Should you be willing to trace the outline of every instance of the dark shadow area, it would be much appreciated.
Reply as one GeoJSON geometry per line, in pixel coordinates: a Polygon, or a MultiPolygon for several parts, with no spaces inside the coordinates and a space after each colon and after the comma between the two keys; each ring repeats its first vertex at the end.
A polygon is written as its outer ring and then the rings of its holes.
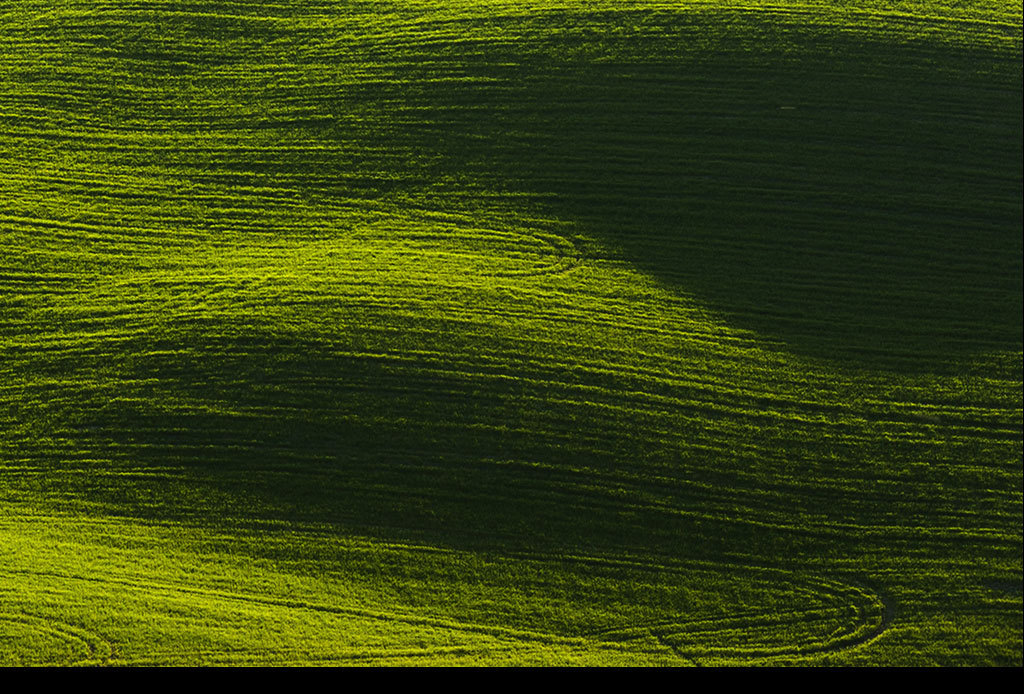
{"type": "Polygon", "coordinates": [[[820,457],[836,452],[825,438],[809,436],[796,419],[787,425],[756,412],[692,419],[689,412],[645,411],[643,396],[601,371],[553,373],[451,368],[427,362],[397,361],[363,353],[331,352],[323,343],[238,332],[230,337],[202,332],[180,334],[174,342],[125,344],[130,360],[84,355],[74,366],[95,373],[101,361],[114,364],[109,385],[50,400],[36,410],[37,421],[51,429],[17,445],[24,466],[39,458],[47,473],[28,478],[36,494],[103,513],[154,520],[258,528],[287,522],[326,528],[345,534],[496,551],[542,550],[633,551],[669,557],[718,560],[739,557],[780,564],[823,555],[857,557],[883,542],[894,552],[918,541],[905,524],[935,533],[928,548],[965,556],[984,551],[1001,561],[1016,550],[1013,539],[980,531],[1001,525],[1012,508],[1013,472],[987,470],[977,489],[964,477],[950,478],[950,463],[997,459],[1008,444],[994,435],[930,465],[915,464],[933,448],[914,439],[895,444],[881,436],[844,452],[841,465],[823,466],[820,457]],[[851,528],[878,527],[880,534],[864,536],[851,528]],[[595,397],[593,388],[603,380],[608,395],[595,397]],[[885,457],[887,473],[880,473],[874,460],[885,457]]]}
{"type": "MultiPolygon", "coordinates": [[[[169,170],[212,187],[249,188],[254,219],[278,190],[304,195],[313,203],[352,205],[428,195],[441,207],[458,195],[525,195],[668,286],[696,297],[733,325],[755,331],[797,353],[910,371],[939,368],[951,357],[1022,348],[1022,77],[1019,28],[997,41],[992,27],[848,17],[849,26],[827,26],[823,19],[760,11],[552,12],[529,16],[378,16],[367,10],[368,33],[340,38],[332,28],[295,31],[213,17],[176,24],[176,32],[133,32],[98,53],[163,96],[154,103],[96,85],[117,106],[103,118],[146,117],[152,126],[224,135],[228,144],[109,154],[111,162],[169,170]],[[239,64],[237,71],[217,78],[202,71],[239,64]]],[[[242,207],[232,198],[230,215],[242,207]]]]}
{"type": "Polygon", "coordinates": [[[1022,76],[1019,50],[999,50],[940,33],[929,39],[836,31],[761,17],[669,13],[605,18],[580,15],[573,26],[558,27],[556,18],[509,21],[505,35],[546,36],[547,42],[461,43],[445,47],[422,75],[409,75],[404,131],[396,139],[423,138],[410,146],[436,178],[457,178],[511,193],[528,192],[645,271],[705,302],[731,323],[782,341],[795,353],[909,370],[936,368],[944,358],[1022,347],[1022,76]],[[624,32],[630,18],[644,22],[643,28],[624,32]]]}

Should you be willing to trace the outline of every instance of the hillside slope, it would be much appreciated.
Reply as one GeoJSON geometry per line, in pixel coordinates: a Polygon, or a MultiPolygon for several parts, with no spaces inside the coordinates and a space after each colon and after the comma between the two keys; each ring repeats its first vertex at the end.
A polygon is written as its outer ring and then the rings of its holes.
{"type": "Polygon", "coordinates": [[[1019,665],[1024,651],[1024,435],[1022,431],[1022,28],[1020,3],[878,2],[346,1],[22,0],[0,11],[0,465],[0,664],[728,664],[1019,665]]]}

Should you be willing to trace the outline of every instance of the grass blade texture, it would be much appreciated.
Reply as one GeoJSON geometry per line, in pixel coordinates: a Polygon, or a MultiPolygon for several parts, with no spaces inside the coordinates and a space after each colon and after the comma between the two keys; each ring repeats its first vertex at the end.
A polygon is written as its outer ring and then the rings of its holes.
{"type": "Polygon", "coordinates": [[[1022,612],[1022,12],[1019,0],[809,0],[672,2],[645,0],[9,0],[0,9],[0,665],[432,664],[437,665],[1022,665],[1022,612]]]}

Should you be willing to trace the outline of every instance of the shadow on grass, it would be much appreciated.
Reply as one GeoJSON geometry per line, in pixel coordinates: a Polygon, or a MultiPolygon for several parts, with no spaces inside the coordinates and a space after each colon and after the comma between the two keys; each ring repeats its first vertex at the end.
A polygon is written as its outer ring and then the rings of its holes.
{"type": "Polygon", "coordinates": [[[708,305],[733,325],[754,331],[796,353],[911,371],[936,368],[950,358],[1022,347],[1022,77],[1019,40],[1011,34],[999,49],[973,28],[884,23],[841,29],[799,17],[729,10],[589,13],[583,10],[526,16],[481,16],[442,21],[428,14],[406,35],[356,39],[342,51],[332,30],[294,35],[263,27],[248,51],[240,50],[238,27],[215,18],[182,24],[175,40],[127,41],[118,55],[135,74],[164,75],[173,50],[181,52],[175,65],[244,61],[254,49],[299,42],[279,84],[264,72],[232,85],[233,109],[195,110],[186,99],[163,107],[183,122],[238,131],[247,138],[265,128],[268,136],[233,151],[158,153],[205,182],[263,186],[278,176],[331,203],[432,191],[439,201],[480,190],[532,197],[628,262],[708,305]],[[221,36],[223,56],[194,51],[195,40],[221,36]],[[279,135],[324,147],[263,147],[279,135]]]}
{"type": "MultiPolygon", "coordinates": [[[[986,476],[988,507],[976,509],[978,489],[950,484],[945,461],[916,465],[928,447],[915,439],[865,441],[843,450],[841,465],[821,464],[840,449],[827,437],[808,437],[806,427],[782,425],[755,412],[694,420],[691,412],[646,411],[610,383],[607,397],[574,386],[573,373],[541,383],[542,374],[469,372],[363,354],[331,353],[319,343],[266,336],[191,335],[189,352],[152,348],[135,350],[127,380],[46,404],[47,419],[63,428],[20,446],[21,459],[60,459],[32,490],[54,499],[87,500],[90,508],[128,517],[258,528],[288,522],[330,527],[348,534],[453,546],[512,550],[582,548],[597,550],[639,549],[667,556],[710,559],[741,555],[771,562],[849,550],[852,557],[880,539],[849,530],[867,526],[888,527],[894,516],[940,532],[954,518],[966,527],[995,527],[1001,522],[1014,481],[1011,474],[986,476]],[[891,473],[864,486],[855,479],[883,456],[891,473]],[[743,442],[732,451],[722,439],[743,442]]],[[[976,541],[955,537],[960,551],[1013,552],[1014,542],[980,533],[976,541]]],[[[1005,456],[1006,442],[996,437],[960,452],[973,462],[1005,456]]],[[[893,527],[892,542],[902,547],[901,529],[893,527]]]]}
{"type": "Polygon", "coordinates": [[[529,192],[644,271],[700,299],[732,323],[778,340],[797,353],[910,370],[936,367],[944,358],[1020,348],[1022,327],[1021,72],[1019,53],[943,44],[939,39],[903,43],[780,25],[773,45],[756,17],[720,30],[707,19],[681,13],[662,17],[640,34],[616,40],[607,25],[563,39],[556,56],[516,54],[472,45],[450,58],[452,69],[480,81],[434,86],[426,81],[408,98],[430,134],[420,149],[440,152],[442,173],[496,180],[494,187],[529,192]]]}

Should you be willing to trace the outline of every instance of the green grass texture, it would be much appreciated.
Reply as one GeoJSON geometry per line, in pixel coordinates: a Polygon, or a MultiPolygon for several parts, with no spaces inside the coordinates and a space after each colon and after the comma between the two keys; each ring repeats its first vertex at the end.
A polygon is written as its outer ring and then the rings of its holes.
{"type": "Polygon", "coordinates": [[[1022,8],[1020,2],[535,0],[10,0],[0,10],[0,665],[1023,665],[1024,437],[1022,433],[1022,8]]]}

